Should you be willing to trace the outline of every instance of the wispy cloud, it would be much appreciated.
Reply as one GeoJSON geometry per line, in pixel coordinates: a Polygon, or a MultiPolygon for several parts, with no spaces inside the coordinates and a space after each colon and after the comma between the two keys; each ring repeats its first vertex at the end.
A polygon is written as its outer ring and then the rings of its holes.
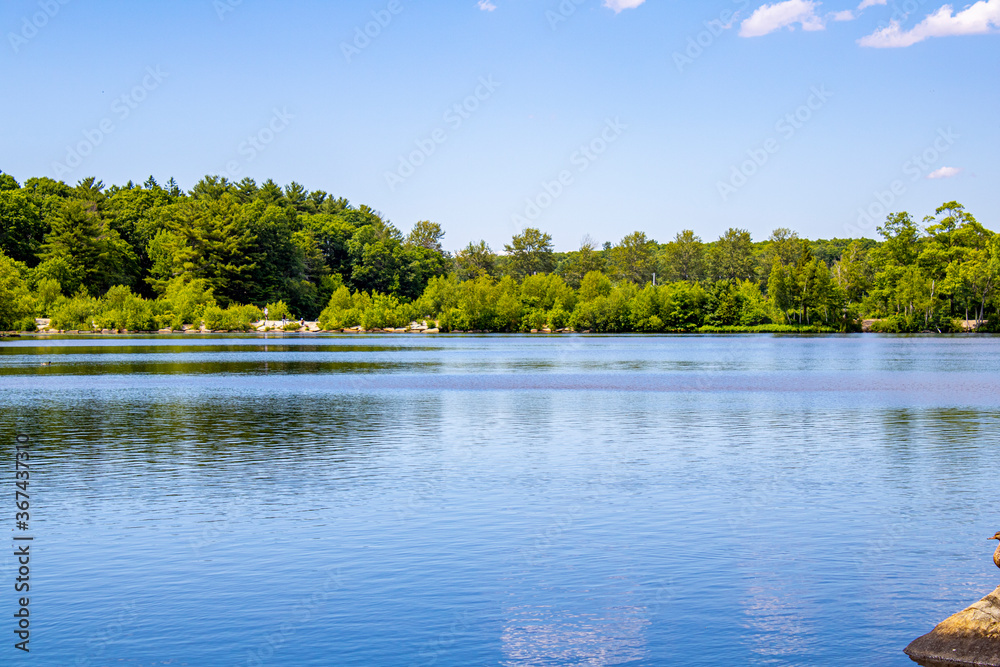
{"type": "Polygon", "coordinates": [[[946,4],[933,14],[929,15],[921,22],[909,30],[902,29],[898,21],[893,20],[888,27],[876,31],[857,41],[861,46],[876,48],[896,48],[907,47],[932,37],[986,34],[996,32],[1000,27],[1000,0],[981,0],[955,14],[951,5],[946,4]]]}
{"type": "Polygon", "coordinates": [[[949,167],[942,167],[926,175],[928,179],[941,179],[954,177],[959,174],[962,170],[961,168],[949,167]]]}
{"type": "Polygon", "coordinates": [[[480,10],[485,11],[491,12],[497,9],[496,5],[490,0],[479,0],[477,4],[480,10]]]}
{"type": "Polygon", "coordinates": [[[857,9],[861,11],[869,7],[887,4],[887,0],[862,0],[857,9]]]}
{"type": "Polygon", "coordinates": [[[816,12],[821,3],[813,0],[786,0],[772,4],[765,4],[760,7],[748,18],[742,22],[739,35],[743,37],[753,37],[762,36],[786,27],[793,29],[796,24],[800,25],[804,31],[812,31],[823,30],[825,26],[823,20],[816,12]]]}
{"type": "Polygon", "coordinates": [[[612,9],[616,14],[626,9],[631,9],[636,8],[643,4],[646,0],[604,0],[603,6],[612,9]]]}
{"type": "Polygon", "coordinates": [[[834,12],[829,15],[832,20],[837,21],[849,21],[853,20],[857,17],[852,10],[845,10],[843,11],[834,12]]]}

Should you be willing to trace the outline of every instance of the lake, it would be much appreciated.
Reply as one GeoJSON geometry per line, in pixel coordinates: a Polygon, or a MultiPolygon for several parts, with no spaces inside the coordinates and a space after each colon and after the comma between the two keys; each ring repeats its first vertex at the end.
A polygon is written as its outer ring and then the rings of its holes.
{"type": "MultiPolygon", "coordinates": [[[[231,336],[25,338],[0,341],[0,449],[12,471],[16,433],[31,435],[31,654],[13,650],[15,558],[1,556],[3,664],[68,665],[912,665],[901,649],[946,617],[980,598],[1000,583],[988,537],[999,529],[1000,338],[985,336],[231,336]]],[[[7,473],[4,516],[14,526],[13,473],[7,473]]]]}

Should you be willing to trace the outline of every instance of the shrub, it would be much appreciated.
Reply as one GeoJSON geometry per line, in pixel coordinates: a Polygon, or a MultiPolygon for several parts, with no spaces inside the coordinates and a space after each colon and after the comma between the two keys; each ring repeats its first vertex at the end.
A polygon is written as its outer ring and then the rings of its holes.
{"type": "Polygon", "coordinates": [[[561,304],[557,304],[553,309],[549,311],[548,318],[549,325],[554,329],[561,329],[566,328],[569,324],[571,316],[571,313],[563,308],[561,304]]]}
{"type": "Polygon", "coordinates": [[[350,291],[346,286],[341,286],[333,293],[327,306],[321,313],[319,317],[319,325],[322,330],[336,330],[354,326],[359,323],[351,320],[360,319],[357,314],[352,312],[353,303],[350,291]]]}
{"type": "Polygon", "coordinates": [[[46,317],[51,311],[55,304],[62,296],[62,288],[57,280],[50,278],[42,278],[37,283],[35,288],[36,304],[36,314],[40,317],[46,317]]]}
{"type": "Polygon", "coordinates": [[[91,330],[97,315],[101,312],[100,303],[97,299],[89,296],[82,288],[77,294],[70,298],[61,299],[54,307],[51,316],[50,327],[54,329],[67,330],[91,330]]]}
{"type": "Polygon", "coordinates": [[[259,307],[252,305],[230,305],[229,310],[233,312],[233,320],[231,329],[245,331],[254,328],[254,323],[259,322],[263,317],[263,313],[259,307]]]}
{"type": "Polygon", "coordinates": [[[80,267],[72,267],[64,256],[55,256],[46,259],[33,269],[33,280],[39,286],[43,280],[54,280],[64,290],[68,293],[79,289],[83,282],[83,278],[80,267]]]}
{"type": "MultiPolygon", "coordinates": [[[[365,329],[397,328],[406,326],[416,315],[416,307],[412,304],[403,303],[395,296],[378,293],[356,292],[352,295],[348,289],[342,286],[334,292],[327,307],[320,313],[319,324],[323,330],[337,330],[360,325],[365,329]]],[[[296,329],[300,328],[296,322],[296,329]]]]}
{"type": "Polygon", "coordinates": [[[23,330],[19,325],[29,318],[33,319],[36,308],[36,303],[29,291],[26,279],[27,275],[27,268],[24,264],[17,262],[0,252],[0,329],[9,330],[16,328],[23,330]]]}
{"type": "Polygon", "coordinates": [[[665,330],[682,331],[691,331],[702,325],[705,318],[705,306],[708,300],[708,295],[702,286],[697,283],[685,282],[678,282],[657,287],[661,294],[661,300],[659,316],[662,321],[665,330]]]}
{"type": "Polygon", "coordinates": [[[125,286],[115,286],[110,289],[98,303],[99,311],[92,320],[101,328],[118,329],[126,329],[132,331],[144,331],[156,327],[152,305],[149,302],[134,294],[125,286]]]}
{"type": "Polygon", "coordinates": [[[395,328],[406,326],[411,320],[413,316],[412,307],[408,304],[403,304],[394,296],[375,293],[371,295],[371,300],[361,312],[361,324],[364,329],[395,328]]]}
{"type": "Polygon", "coordinates": [[[544,310],[534,309],[526,313],[523,318],[521,327],[522,331],[547,328],[548,320],[548,312],[544,310]]]}
{"type": "Polygon", "coordinates": [[[12,330],[16,331],[31,332],[37,331],[37,325],[34,317],[26,317],[15,322],[12,330]]]}
{"type": "Polygon", "coordinates": [[[612,284],[609,278],[599,271],[591,271],[586,274],[582,280],[579,291],[579,298],[584,301],[591,301],[599,297],[605,297],[609,295],[612,289],[612,284]]]}
{"type": "Polygon", "coordinates": [[[215,305],[205,308],[203,315],[203,320],[205,328],[209,330],[229,330],[229,316],[226,310],[215,305]]]}
{"type": "Polygon", "coordinates": [[[414,303],[414,308],[417,317],[434,317],[458,306],[460,291],[460,284],[455,273],[444,276],[432,277],[423,293],[414,303]]]}
{"type": "Polygon", "coordinates": [[[291,313],[288,307],[283,301],[280,300],[276,303],[271,303],[267,304],[268,316],[268,320],[279,320],[283,318],[291,318],[291,313]]]}
{"type": "Polygon", "coordinates": [[[789,333],[793,334],[814,333],[834,333],[838,331],[831,327],[820,325],[802,325],[776,324],[766,324],[762,325],[746,326],[741,325],[727,326],[706,325],[697,329],[696,333],[704,334],[741,333],[789,333]]]}
{"type": "Polygon", "coordinates": [[[184,324],[197,324],[202,320],[204,312],[207,307],[216,305],[212,289],[204,279],[186,280],[182,277],[178,277],[168,283],[164,296],[168,309],[174,315],[170,320],[172,328],[179,328],[184,324]]]}
{"type": "MultiPolygon", "coordinates": [[[[630,331],[631,327],[629,306],[630,302],[637,292],[635,285],[631,283],[624,283],[615,287],[605,296],[598,296],[590,300],[580,300],[570,319],[570,325],[578,331],[587,330],[604,333],[630,331]]],[[[586,276],[583,281],[588,281],[586,276]]]]}
{"type": "Polygon", "coordinates": [[[248,305],[231,304],[226,310],[214,305],[206,308],[203,316],[205,328],[210,330],[239,331],[247,331],[253,328],[253,323],[261,319],[262,313],[256,306],[248,305]]]}

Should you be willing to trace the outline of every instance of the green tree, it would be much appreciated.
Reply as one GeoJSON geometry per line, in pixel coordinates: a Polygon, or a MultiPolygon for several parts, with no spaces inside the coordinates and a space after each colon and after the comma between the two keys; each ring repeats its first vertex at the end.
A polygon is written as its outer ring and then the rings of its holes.
{"type": "Polygon", "coordinates": [[[252,249],[257,239],[249,230],[249,225],[235,195],[225,192],[216,199],[209,197],[180,202],[165,208],[163,219],[164,227],[151,241],[148,251],[152,264],[151,274],[147,281],[161,294],[168,283],[177,277],[187,281],[205,279],[224,306],[233,301],[244,303],[249,301],[254,286],[247,284],[255,266],[252,249]]]}
{"type": "Polygon", "coordinates": [[[14,177],[1,171],[0,172],[0,192],[10,191],[19,189],[20,186],[14,177]]]}
{"type": "Polygon", "coordinates": [[[310,214],[300,216],[299,221],[303,229],[312,235],[324,259],[325,264],[331,272],[339,274],[345,279],[350,277],[351,271],[351,258],[348,248],[348,244],[357,228],[354,222],[341,212],[310,214]]]}
{"type": "Polygon", "coordinates": [[[759,276],[767,281],[772,272],[772,268],[777,264],[784,266],[792,266],[796,265],[804,247],[808,247],[799,238],[797,233],[787,228],[778,228],[773,231],[768,239],[763,245],[763,250],[760,256],[759,276]]]}
{"type": "Polygon", "coordinates": [[[1000,283],[1000,236],[994,235],[990,240],[986,248],[971,250],[963,261],[951,264],[948,269],[947,280],[950,285],[959,288],[964,288],[971,297],[977,328],[987,319],[986,308],[988,303],[994,296],[1000,283]]]}
{"type": "Polygon", "coordinates": [[[507,267],[509,274],[518,279],[537,273],[547,273],[552,271],[555,265],[550,235],[535,228],[526,228],[519,234],[513,236],[511,244],[503,246],[508,256],[508,263],[507,267]]]}
{"type": "Polygon", "coordinates": [[[34,322],[35,302],[28,288],[27,275],[27,267],[22,263],[15,261],[0,251],[0,330],[17,330],[34,329],[34,322]]]}
{"type": "Polygon", "coordinates": [[[425,220],[416,222],[407,237],[406,242],[411,245],[417,246],[440,253],[443,251],[441,242],[445,234],[439,224],[425,220]]]}
{"type": "Polygon", "coordinates": [[[583,301],[591,301],[601,297],[606,297],[610,295],[613,286],[611,280],[605,275],[598,271],[592,271],[585,275],[579,290],[579,298],[583,301]]]}
{"type": "Polygon", "coordinates": [[[468,280],[483,276],[496,276],[497,270],[497,258],[486,241],[482,240],[477,243],[471,243],[456,254],[455,261],[458,274],[461,280],[468,280]]]}
{"type": "Polygon", "coordinates": [[[834,279],[843,292],[849,304],[860,304],[865,298],[871,286],[872,280],[872,275],[866,252],[861,242],[853,241],[848,247],[833,268],[834,279]]]}
{"type": "Polygon", "coordinates": [[[713,245],[710,252],[710,261],[712,274],[716,280],[741,281],[755,279],[755,261],[751,236],[748,231],[734,228],[729,228],[713,245]]]}
{"type": "MultiPolygon", "coordinates": [[[[125,189],[113,188],[105,202],[103,210],[103,216],[109,226],[130,246],[132,254],[136,257],[139,273],[147,275],[153,264],[148,254],[148,247],[157,232],[163,228],[157,212],[177,201],[168,192],[155,184],[155,179],[146,182],[150,187],[125,189]]],[[[148,284],[141,280],[135,280],[136,286],[141,292],[144,288],[150,295],[148,284]]]]}
{"type": "Polygon", "coordinates": [[[772,267],[767,284],[768,296],[772,305],[782,316],[783,321],[787,324],[789,311],[795,309],[796,305],[797,283],[794,272],[794,268],[775,262],[772,267]]]}
{"type": "Polygon", "coordinates": [[[106,196],[103,191],[105,187],[104,183],[94,177],[87,177],[79,181],[75,187],[70,190],[70,196],[83,202],[87,202],[93,205],[96,210],[101,210],[106,196]]]}
{"type": "Polygon", "coordinates": [[[0,250],[16,261],[22,262],[30,266],[35,266],[39,261],[38,257],[47,231],[47,226],[38,207],[29,192],[19,189],[0,190],[0,250]]]}
{"type": "Polygon", "coordinates": [[[624,237],[620,243],[612,248],[609,268],[617,279],[627,281],[641,285],[651,281],[655,268],[656,245],[654,241],[648,240],[644,232],[636,231],[624,237]]]}
{"type": "Polygon", "coordinates": [[[677,233],[674,240],[667,244],[663,252],[661,262],[663,275],[666,280],[696,282],[705,278],[705,246],[701,239],[691,230],[684,230],[677,233]]]}
{"type": "Polygon", "coordinates": [[[348,243],[348,249],[352,269],[348,282],[353,291],[359,291],[398,294],[400,289],[400,273],[402,266],[400,255],[397,251],[401,245],[401,235],[395,228],[379,219],[371,224],[367,224],[357,229],[348,243]]]}
{"type": "Polygon", "coordinates": [[[565,260],[557,267],[556,272],[562,276],[570,286],[575,289],[579,287],[584,276],[591,271],[603,271],[605,264],[602,252],[597,250],[597,243],[587,234],[582,240],[579,250],[568,254],[565,260]]]}
{"type": "Polygon", "coordinates": [[[897,294],[897,287],[907,267],[915,263],[921,248],[921,230],[907,212],[889,214],[884,225],[877,228],[884,241],[869,253],[869,258],[873,271],[872,287],[870,291],[870,309],[880,316],[900,312],[901,302],[897,294]]]}
{"type": "Polygon", "coordinates": [[[137,261],[130,247],[98,214],[95,203],[78,200],[67,200],[63,206],[52,218],[50,230],[42,249],[42,260],[64,261],[69,271],[60,282],[65,290],[74,291],[81,285],[100,293],[117,284],[131,285],[137,274],[137,261]]]}
{"type": "Polygon", "coordinates": [[[204,200],[215,201],[220,199],[225,195],[236,195],[238,192],[238,188],[225,177],[207,175],[193,187],[191,191],[191,197],[198,200],[204,200]]]}

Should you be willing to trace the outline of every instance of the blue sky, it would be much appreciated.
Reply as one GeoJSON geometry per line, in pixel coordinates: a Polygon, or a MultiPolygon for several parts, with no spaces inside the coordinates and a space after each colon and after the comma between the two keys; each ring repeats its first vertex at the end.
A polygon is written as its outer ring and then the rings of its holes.
{"type": "Polygon", "coordinates": [[[94,174],[108,184],[174,177],[187,190],[207,173],[297,182],[380,210],[404,231],[421,218],[443,224],[449,250],[483,238],[497,250],[525,223],[550,232],[558,250],[574,249],[586,233],[601,243],[640,229],[661,242],[688,227],[709,241],[731,226],[746,228],[760,241],[781,225],[813,238],[873,235],[886,210],[908,210],[919,219],[943,202],[957,198],[988,227],[1000,229],[997,153],[1000,146],[1000,0],[946,6],[939,0],[790,0],[767,4],[754,0],[453,0],[442,2],[386,0],[348,2],[228,0],[126,2],[69,0],[6,0],[0,7],[3,135],[0,168],[21,180],[38,174],[74,182],[94,174]]]}

